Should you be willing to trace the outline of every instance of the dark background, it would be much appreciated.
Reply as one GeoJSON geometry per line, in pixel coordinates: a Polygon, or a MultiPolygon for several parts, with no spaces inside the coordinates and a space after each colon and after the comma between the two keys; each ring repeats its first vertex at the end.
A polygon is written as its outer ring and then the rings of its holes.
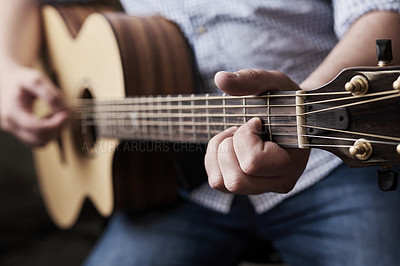
{"type": "Polygon", "coordinates": [[[89,207],[85,206],[85,213],[72,229],[62,230],[56,227],[50,220],[45,209],[36,180],[30,149],[22,144],[13,137],[0,131],[0,145],[1,149],[0,156],[0,265],[39,265],[43,266],[52,265],[80,265],[94,244],[104,227],[105,221],[96,214],[89,207]]]}

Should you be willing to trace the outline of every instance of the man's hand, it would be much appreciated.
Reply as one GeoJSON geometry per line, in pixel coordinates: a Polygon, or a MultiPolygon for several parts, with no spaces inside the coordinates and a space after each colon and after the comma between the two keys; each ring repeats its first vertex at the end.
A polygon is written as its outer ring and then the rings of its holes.
{"type": "Polygon", "coordinates": [[[50,140],[56,138],[69,116],[68,110],[63,102],[61,93],[47,77],[36,70],[17,65],[14,65],[7,69],[1,69],[0,74],[0,128],[13,134],[29,146],[40,146],[45,144],[50,140]],[[33,104],[36,99],[40,99],[48,104],[51,109],[51,115],[41,119],[33,114],[33,104]]]}
{"type": "MultiPolygon", "coordinates": [[[[262,125],[261,119],[254,118],[238,128],[233,127],[213,137],[208,144],[205,160],[205,165],[210,186],[223,192],[245,194],[257,194],[267,192],[287,193],[292,189],[305,168],[309,154],[309,150],[291,149],[284,149],[272,142],[262,140],[260,136],[262,125]]],[[[276,71],[250,70],[242,70],[234,73],[222,72],[217,73],[215,77],[216,85],[227,94],[234,95],[257,95],[267,91],[288,90],[297,90],[301,88],[285,75],[276,71]]]]}

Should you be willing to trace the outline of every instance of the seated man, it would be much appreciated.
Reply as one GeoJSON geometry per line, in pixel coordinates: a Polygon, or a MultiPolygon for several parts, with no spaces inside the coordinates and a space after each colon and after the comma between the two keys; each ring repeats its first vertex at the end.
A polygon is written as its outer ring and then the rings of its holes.
{"type": "MultiPolygon", "coordinates": [[[[186,199],[170,208],[136,217],[127,212],[115,213],[107,229],[87,261],[87,265],[235,265],[240,261],[250,241],[255,238],[269,240],[289,265],[397,265],[400,260],[399,249],[400,241],[399,219],[400,191],[384,193],[377,189],[374,168],[349,168],[332,154],[316,149],[309,151],[282,148],[271,142],[262,140],[258,133],[261,127],[259,119],[252,119],[240,127],[231,128],[215,136],[209,143],[205,161],[209,184],[203,184],[187,195],[186,199]],[[259,194],[247,196],[233,194],[259,194]]],[[[376,65],[374,39],[391,38],[394,45],[395,63],[399,64],[400,1],[322,1],[313,0],[289,1],[221,1],[204,2],[171,0],[165,1],[144,1],[122,0],[126,13],[137,15],[149,15],[158,14],[177,23],[181,28],[194,52],[203,90],[216,91],[220,90],[232,95],[251,95],[273,90],[312,89],[327,83],[344,68],[352,66],[376,65]]],[[[38,10],[36,0],[3,1],[0,5],[0,54],[3,59],[0,63],[0,119],[2,129],[11,132],[29,145],[42,145],[56,136],[68,117],[68,112],[60,94],[48,78],[27,67],[35,57],[39,41],[38,10]],[[30,112],[30,106],[34,97],[45,99],[53,108],[54,114],[43,120],[37,120],[30,112]],[[22,53],[16,47],[27,39],[33,45],[22,53]]]]}

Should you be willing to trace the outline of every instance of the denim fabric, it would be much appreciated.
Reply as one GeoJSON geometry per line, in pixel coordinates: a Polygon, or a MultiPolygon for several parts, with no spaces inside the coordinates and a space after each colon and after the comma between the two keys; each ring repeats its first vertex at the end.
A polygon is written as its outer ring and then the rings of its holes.
{"type": "Polygon", "coordinates": [[[394,266],[400,264],[400,190],[392,192],[383,192],[378,189],[375,168],[355,169],[342,165],[326,178],[261,215],[256,213],[246,196],[236,196],[230,212],[226,214],[213,211],[190,202],[183,202],[169,209],[159,212],[150,212],[138,217],[124,212],[114,215],[107,230],[86,262],[86,266],[115,265],[191,265],[235,265],[242,259],[244,252],[254,239],[261,238],[271,242],[289,265],[307,266],[329,265],[374,266],[379,265],[394,266]]]}

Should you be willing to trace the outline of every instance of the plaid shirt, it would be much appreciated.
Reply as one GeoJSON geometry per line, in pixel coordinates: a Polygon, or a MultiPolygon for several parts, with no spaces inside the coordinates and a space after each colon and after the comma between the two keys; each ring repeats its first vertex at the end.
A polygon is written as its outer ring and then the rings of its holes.
{"type": "MultiPolygon", "coordinates": [[[[372,10],[387,10],[400,11],[400,0],[394,0],[274,0],[229,0],[198,1],[182,0],[121,0],[126,12],[135,15],[151,15],[158,14],[178,24],[188,40],[194,51],[200,74],[208,91],[218,90],[215,86],[213,80],[214,74],[220,70],[234,71],[247,68],[257,68],[278,70],[288,75],[295,81],[299,83],[307,77],[320,63],[357,18],[372,10]]],[[[257,212],[261,213],[271,209],[286,198],[314,184],[334,170],[342,161],[335,156],[322,150],[312,149],[309,161],[305,171],[292,191],[287,194],[267,193],[254,196],[249,196],[257,212]]],[[[198,203],[218,211],[225,213],[229,211],[233,196],[211,189],[208,184],[204,184],[190,193],[189,198],[198,203]]]]}

